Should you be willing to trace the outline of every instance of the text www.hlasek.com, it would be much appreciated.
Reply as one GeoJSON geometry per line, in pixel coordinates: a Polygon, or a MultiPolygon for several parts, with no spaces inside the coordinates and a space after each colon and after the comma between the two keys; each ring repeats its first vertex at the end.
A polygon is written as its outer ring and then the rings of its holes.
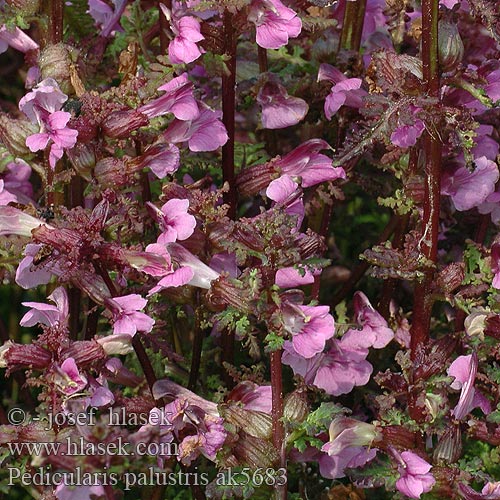
{"type": "Polygon", "coordinates": [[[56,455],[63,456],[102,456],[111,455],[132,456],[136,455],[141,456],[150,455],[172,456],[178,454],[177,443],[148,443],[140,442],[132,446],[130,442],[123,441],[120,436],[115,442],[104,443],[102,442],[96,443],[88,442],[82,436],[75,441],[68,437],[65,441],[61,442],[44,443],[24,442],[17,443],[15,442],[7,443],[10,453],[18,455],[27,453],[31,455],[42,456],[56,455]]]}

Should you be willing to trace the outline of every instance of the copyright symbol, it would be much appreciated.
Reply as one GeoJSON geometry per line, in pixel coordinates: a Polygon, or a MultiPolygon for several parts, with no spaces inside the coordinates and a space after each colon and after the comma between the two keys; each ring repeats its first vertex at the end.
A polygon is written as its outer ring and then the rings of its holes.
{"type": "Polygon", "coordinates": [[[16,426],[20,425],[24,423],[27,417],[27,416],[24,410],[20,408],[13,408],[8,412],[7,416],[9,423],[16,426]]]}

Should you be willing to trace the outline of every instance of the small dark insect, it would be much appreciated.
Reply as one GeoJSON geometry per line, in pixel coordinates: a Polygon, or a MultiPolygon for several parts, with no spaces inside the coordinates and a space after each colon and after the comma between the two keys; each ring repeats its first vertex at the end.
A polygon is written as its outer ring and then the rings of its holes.
{"type": "Polygon", "coordinates": [[[78,99],[68,99],[64,104],[62,108],[64,110],[62,111],[70,112],[74,117],[78,117],[80,114],[82,106],[82,102],[78,99]]]}
{"type": "Polygon", "coordinates": [[[49,257],[52,253],[52,248],[48,246],[43,246],[36,254],[33,258],[33,263],[34,265],[38,265],[40,264],[49,257]]]}
{"type": "Polygon", "coordinates": [[[42,209],[38,209],[37,212],[38,217],[43,219],[48,222],[49,221],[55,218],[54,208],[54,204],[49,206],[42,209]]]}
{"type": "Polygon", "coordinates": [[[329,7],[335,5],[337,2],[337,0],[310,0],[311,3],[319,7],[329,7]]]}

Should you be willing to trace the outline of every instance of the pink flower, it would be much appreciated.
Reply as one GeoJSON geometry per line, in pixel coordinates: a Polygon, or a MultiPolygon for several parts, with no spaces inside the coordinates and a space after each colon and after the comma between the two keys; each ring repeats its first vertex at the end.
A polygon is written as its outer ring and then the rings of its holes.
{"type": "Polygon", "coordinates": [[[462,497],[466,500],[500,500],[500,482],[487,482],[484,486],[480,494],[469,486],[462,483],[458,485],[462,497]]]}
{"type": "Polygon", "coordinates": [[[487,398],[482,394],[474,389],[474,383],[477,372],[478,360],[476,352],[466,356],[459,356],[450,366],[447,371],[447,374],[455,378],[450,387],[461,391],[458,403],[452,411],[452,413],[457,420],[461,420],[476,407],[480,407],[483,413],[487,414],[491,413],[491,405],[487,398]]]}
{"type": "Polygon", "coordinates": [[[290,342],[285,342],[282,362],[292,367],[294,373],[302,376],[307,384],[311,384],[323,390],[330,395],[337,396],[350,393],[355,386],[362,386],[367,384],[373,370],[372,365],[366,360],[367,350],[363,349],[354,349],[349,345],[343,346],[342,340],[332,339],[328,342],[327,350],[308,359],[298,355],[290,342]]]}
{"type": "Polygon", "coordinates": [[[461,0],[441,0],[439,1],[440,5],[443,5],[449,9],[452,9],[455,5],[460,4],[461,0]]]}
{"type": "Polygon", "coordinates": [[[39,226],[44,225],[53,230],[53,227],[41,220],[31,216],[16,208],[9,206],[0,206],[0,236],[5,235],[12,235],[10,234],[21,236],[31,237],[32,235],[31,231],[39,226]]]}
{"type": "Polygon", "coordinates": [[[382,437],[380,432],[375,425],[359,421],[355,419],[342,416],[334,419],[329,426],[329,441],[322,447],[322,451],[326,452],[330,456],[341,454],[344,449],[354,446],[367,446],[371,447],[374,441],[379,441],[382,437]]]}
{"type": "Polygon", "coordinates": [[[331,149],[327,142],[321,139],[312,139],[305,142],[280,159],[276,160],[274,163],[280,170],[282,174],[286,174],[292,177],[300,177],[302,187],[309,187],[325,181],[331,181],[340,178],[345,178],[345,173],[342,167],[332,167],[332,159],[318,152],[324,149],[331,149]]]}
{"type": "Polygon", "coordinates": [[[164,139],[170,143],[175,143],[188,142],[189,149],[194,152],[207,151],[213,151],[226,143],[228,139],[226,130],[223,124],[219,119],[222,115],[220,111],[215,111],[204,105],[200,107],[200,113],[197,119],[182,121],[178,120],[174,120],[167,129],[164,134],[164,139]]]}
{"type": "Polygon", "coordinates": [[[345,417],[336,417],[329,426],[329,441],[320,449],[328,455],[320,458],[321,475],[333,479],[344,477],[346,468],[355,468],[363,465],[375,457],[377,450],[372,448],[372,444],[381,439],[380,431],[374,425],[358,421],[354,419],[345,417]]]}
{"type": "Polygon", "coordinates": [[[299,355],[305,358],[311,358],[317,354],[322,352],[325,347],[326,340],[330,339],[334,334],[335,327],[333,318],[329,313],[329,306],[309,306],[297,305],[290,303],[285,303],[283,307],[283,319],[285,331],[292,336],[292,345],[295,352],[299,355]]]}
{"type": "Polygon", "coordinates": [[[193,215],[188,214],[189,202],[187,199],[172,199],[168,201],[159,209],[149,201],[147,204],[148,208],[153,212],[157,221],[158,221],[161,233],[157,241],[160,245],[172,242],[185,240],[192,235],[196,226],[196,220],[193,215]]]}
{"type": "Polygon", "coordinates": [[[432,467],[430,464],[416,454],[410,451],[405,451],[400,454],[394,450],[393,451],[399,463],[398,467],[400,476],[396,483],[397,490],[403,494],[411,498],[419,498],[422,494],[430,491],[436,482],[432,474],[429,472],[432,467]]]}
{"type": "Polygon", "coordinates": [[[494,243],[491,248],[491,262],[492,271],[494,275],[492,286],[497,289],[500,289],[500,243],[494,243]]]}
{"type": "Polygon", "coordinates": [[[70,357],[65,360],[60,366],[55,366],[54,381],[55,385],[66,395],[70,396],[82,390],[87,384],[87,380],[85,376],[80,373],[74,359],[70,357]]]}
{"type": "Polygon", "coordinates": [[[415,145],[418,139],[426,128],[423,121],[416,117],[416,115],[421,109],[414,106],[410,106],[415,121],[412,124],[406,123],[400,125],[391,135],[391,142],[397,146],[406,148],[415,145]]]}
{"type": "Polygon", "coordinates": [[[495,162],[489,160],[484,156],[475,159],[476,168],[472,173],[465,167],[458,168],[453,174],[445,172],[442,177],[441,193],[450,196],[457,210],[462,211],[468,210],[481,204],[495,191],[495,185],[499,178],[499,173],[498,168],[495,162]]]}
{"type": "Polygon", "coordinates": [[[228,401],[236,401],[241,403],[244,409],[251,411],[257,411],[269,414],[271,414],[272,406],[272,389],[270,385],[264,385],[260,386],[253,382],[247,380],[240,383],[230,392],[226,399],[228,401]]]}
{"type": "MultiPolygon", "coordinates": [[[[161,116],[168,113],[172,113],[178,120],[184,121],[197,119],[200,115],[200,111],[197,103],[193,95],[193,83],[188,80],[187,72],[179,76],[174,78],[165,84],[159,87],[158,91],[166,92],[163,95],[138,108],[137,111],[145,115],[150,119],[157,116],[161,116]]],[[[168,141],[171,142],[182,142],[180,141],[168,141]]]]}
{"type": "Polygon", "coordinates": [[[256,40],[258,45],[267,49],[277,49],[287,44],[289,39],[297,37],[300,33],[302,28],[302,23],[300,19],[294,11],[284,6],[280,0],[254,0],[251,5],[248,20],[254,23],[256,27],[256,40]]]}
{"type": "MultiPolygon", "coordinates": [[[[217,453],[223,445],[227,435],[223,425],[223,420],[219,415],[215,403],[206,400],[168,380],[159,380],[153,387],[153,393],[156,398],[166,397],[170,400],[175,399],[163,408],[155,408],[150,412],[149,421],[158,423],[142,426],[132,437],[132,442],[148,442],[152,440],[170,442],[174,439],[179,443],[179,452],[177,459],[187,466],[201,454],[210,460],[214,461],[217,453]]],[[[170,457],[158,457],[161,459],[170,457]]]]}
{"type": "Polygon", "coordinates": [[[325,116],[329,121],[343,104],[350,107],[359,108],[363,106],[363,97],[368,94],[361,88],[362,80],[358,78],[354,78],[348,79],[342,72],[330,65],[325,63],[320,65],[318,76],[318,81],[327,80],[335,84],[331,90],[325,101],[324,108],[325,116]]]}
{"type": "Polygon", "coordinates": [[[378,450],[375,448],[369,449],[359,446],[353,446],[344,449],[340,454],[331,456],[327,454],[323,453],[318,457],[318,461],[320,468],[320,472],[323,477],[331,479],[336,479],[345,477],[345,469],[362,467],[376,456],[378,450]]]}
{"type": "Polygon", "coordinates": [[[29,180],[31,173],[31,167],[22,160],[19,159],[14,162],[9,162],[6,167],[3,174],[3,179],[0,179],[0,205],[5,205],[12,201],[27,204],[32,203],[33,188],[29,180]]]}
{"type": "Polygon", "coordinates": [[[0,53],[5,52],[9,46],[23,53],[26,53],[30,51],[39,51],[39,45],[20,29],[16,25],[12,30],[7,28],[4,24],[0,28],[0,53]]]}
{"type": "Polygon", "coordinates": [[[121,17],[127,5],[127,0],[112,0],[114,6],[114,10],[102,0],[88,0],[89,8],[88,12],[92,17],[97,25],[101,30],[100,35],[106,38],[116,31],[123,31],[119,23],[121,17]]]}
{"type": "Polygon", "coordinates": [[[17,202],[17,197],[9,191],[6,188],[5,183],[3,179],[0,179],[0,205],[7,205],[12,202],[17,202]]]}
{"type": "Polygon", "coordinates": [[[149,272],[146,267],[143,271],[152,275],[157,276],[159,275],[164,277],[148,292],[148,297],[166,288],[182,286],[189,283],[194,278],[194,271],[189,267],[180,267],[174,270],[173,265],[172,267],[170,256],[166,249],[165,245],[155,243],[157,244],[151,244],[146,247],[146,252],[163,256],[168,264],[168,270],[160,274],[149,272]]]}
{"type": "Polygon", "coordinates": [[[33,288],[39,285],[49,283],[53,273],[46,267],[41,267],[38,269],[34,267],[33,262],[34,258],[42,247],[42,245],[29,243],[25,248],[24,253],[25,257],[20,262],[16,271],[16,275],[15,280],[18,285],[25,289],[33,288]]]}
{"type": "Polygon", "coordinates": [[[363,292],[358,291],[354,295],[353,301],[356,321],[362,326],[362,331],[350,329],[346,332],[342,338],[344,345],[350,342],[351,337],[355,338],[355,345],[357,349],[362,348],[367,348],[371,347],[379,349],[385,347],[394,337],[394,332],[388,326],[387,322],[373,307],[366,296],[363,292]]]}
{"type": "Polygon", "coordinates": [[[33,302],[22,302],[23,305],[32,309],[23,316],[20,322],[20,326],[30,327],[36,325],[37,323],[52,327],[59,326],[65,327],[68,321],[69,309],[68,298],[66,290],[62,287],[58,287],[54,291],[48,298],[56,304],[55,306],[49,304],[33,302]]]}
{"type": "Polygon", "coordinates": [[[52,142],[49,155],[49,164],[54,169],[57,161],[61,159],[64,153],[63,149],[71,149],[76,143],[78,132],[79,131],[65,127],[72,116],[69,112],[57,111],[48,116],[46,123],[42,127],[42,132],[30,136],[26,138],[26,144],[31,151],[34,152],[45,149],[50,142],[52,142]]]}
{"type": "Polygon", "coordinates": [[[112,311],[114,321],[113,330],[113,334],[127,334],[133,336],[139,331],[148,333],[152,330],[155,320],[151,318],[146,314],[138,311],[143,310],[148,301],[137,294],[130,294],[125,296],[112,298],[106,300],[106,305],[112,311]]]}
{"type": "Polygon", "coordinates": [[[172,64],[190,63],[199,58],[202,53],[196,43],[205,39],[201,32],[200,22],[194,16],[182,16],[182,9],[173,9],[172,12],[161,3],[160,6],[162,12],[170,23],[170,26],[175,36],[169,45],[169,58],[172,64]]]}
{"type": "Polygon", "coordinates": [[[260,88],[257,97],[257,101],[262,110],[262,127],[266,129],[279,129],[284,128],[298,124],[304,118],[308,111],[309,107],[307,103],[302,99],[288,95],[286,89],[277,81],[270,79],[260,88]]]}
{"type": "Polygon", "coordinates": [[[212,281],[220,277],[220,274],[205,264],[198,258],[178,243],[167,243],[167,249],[174,261],[181,267],[187,267],[191,269],[194,274],[188,284],[194,286],[206,289],[210,289],[212,281]]]}
{"type": "Polygon", "coordinates": [[[276,272],[275,279],[275,284],[282,288],[289,288],[293,287],[302,286],[314,283],[314,274],[306,268],[302,268],[302,274],[300,270],[293,267],[288,267],[280,269],[276,272]]]}
{"type": "Polygon", "coordinates": [[[56,81],[52,78],[46,78],[41,82],[30,92],[23,97],[19,103],[19,109],[27,116],[29,120],[40,125],[46,122],[49,116],[53,113],[60,110],[68,98],[60,89],[56,81]]]}
{"type": "Polygon", "coordinates": [[[164,179],[166,175],[174,173],[180,167],[180,153],[178,148],[172,144],[155,144],[147,149],[141,157],[140,168],[148,168],[160,179],[164,179]]]}
{"type": "Polygon", "coordinates": [[[285,212],[292,216],[297,216],[297,229],[301,226],[305,214],[305,210],[301,193],[298,185],[289,175],[285,174],[270,183],[266,191],[266,196],[278,204],[286,206],[285,212]]]}

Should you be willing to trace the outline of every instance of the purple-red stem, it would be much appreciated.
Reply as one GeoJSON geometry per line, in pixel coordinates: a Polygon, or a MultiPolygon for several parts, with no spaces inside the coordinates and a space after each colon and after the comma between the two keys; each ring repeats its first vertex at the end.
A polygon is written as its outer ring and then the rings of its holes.
{"type": "Polygon", "coordinates": [[[344,49],[358,52],[360,48],[366,7],[366,0],[359,0],[349,1],[349,0],[345,2],[345,7],[343,23],[339,49],[344,49]]]}
{"type": "Polygon", "coordinates": [[[63,28],[64,6],[64,0],[48,0],[48,23],[47,44],[57,44],[62,42],[63,36],[63,28]]]}
{"type": "MultiPolygon", "coordinates": [[[[235,181],[234,155],[235,135],[235,96],[236,74],[236,35],[234,27],[234,16],[229,10],[225,10],[223,22],[223,33],[224,55],[227,57],[226,64],[227,71],[222,74],[222,110],[223,114],[222,119],[228,135],[228,140],[222,148],[222,166],[223,182],[228,184],[229,189],[224,195],[224,202],[229,206],[228,215],[231,219],[235,219],[237,207],[237,197],[235,181]]],[[[234,333],[226,332],[222,337],[222,360],[232,365],[234,358],[234,333]]],[[[228,384],[232,385],[232,379],[229,377],[225,377],[228,384]]]]}
{"type": "Polygon", "coordinates": [[[199,311],[198,308],[200,304],[200,295],[198,291],[196,299],[195,321],[191,363],[188,385],[188,389],[193,390],[195,389],[198,380],[201,360],[203,340],[204,338],[204,332],[200,325],[199,311]]]}
{"type": "MultiPolygon", "coordinates": [[[[153,386],[157,380],[154,370],[148,356],[140,339],[140,334],[135,334],[132,340],[132,344],[145,376],[152,395],[153,395],[153,386]]],[[[112,297],[117,296],[118,292],[111,278],[106,270],[101,264],[95,261],[94,266],[99,275],[102,277],[108,288],[112,297]]],[[[161,399],[156,401],[157,406],[160,407],[165,406],[163,399],[161,399]]]]}
{"type": "MultiPolygon", "coordinates": [[[[423,212],[421,247],[422,254],[430,261],[436,262],[439,224],[440,197],[441,153],[442,146],[436,133],[425,130],[423,136],[423,143],[425,155],[425,194],[423,212]]],[[[422,0],[422,55],[424,83],[426,94],[437,99],[439,95],[438,36],[438,0],[422,0]]],[[[416,357],[418,350],[428,342],[433,299],[430,292],[433,276],[433,269],[428,269],[422,281],[415,286],[413,315],[410,346],[412,360],[416,357]]]]}
{"type": "Polygon", "coordinates": [[[224,41],[224,55],[227,57],[226,64],[227,71],[222,74],[222,109],[223,115],[222,119],[228,135],[228,140],[222,148],[222,160],[223,182],[227,182],[229,186],[229,190],[225,195],[224,202],[229,205],[229,217],[234,219],[237,207],[237,196],[235,182],[234,154],[235,136],[235,96],[236,74],[236,36],[234,28],[234,16],[229,10],[225,10],[224,15],[223,33],[224,41]]]}
{"type": "MultiPolygon", "coordinates": [[[[273,443],[279,454],[280,458],[280,468],[286,468],[286,452],[284,427],[282,419],[284,408],[282,374],[282,361],[281,363],[282,349],[270,352],[271,383],[272,391],[272,416],[273,438],[273,443]]],[[[286,500],[287,496],[287,489],[286,484],[284,485],[275,487],[275,496],[276,500],[286,500]]]]}

